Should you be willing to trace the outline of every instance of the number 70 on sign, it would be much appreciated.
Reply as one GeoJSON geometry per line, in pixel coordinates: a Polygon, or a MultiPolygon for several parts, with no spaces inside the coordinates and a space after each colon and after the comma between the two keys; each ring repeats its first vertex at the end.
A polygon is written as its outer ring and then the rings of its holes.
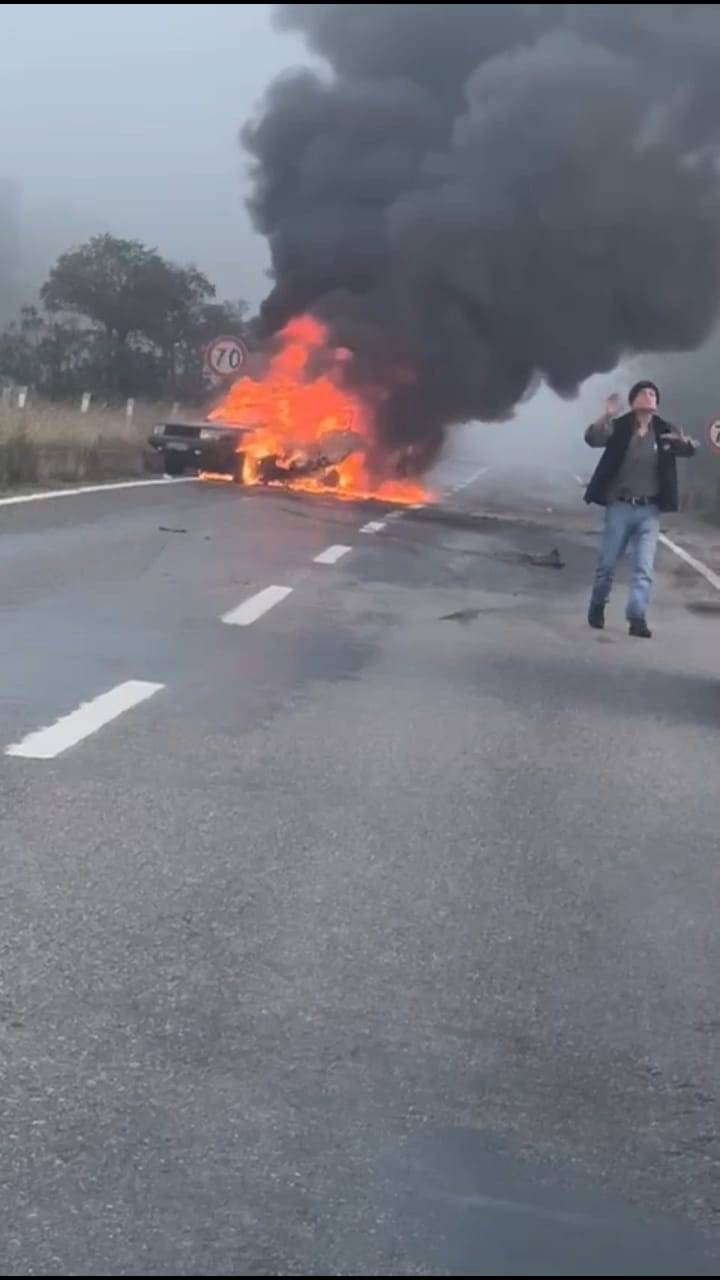
{"type": "Polygon", "coordinates": [[[214,339],[207,347],[205,353],[205,362],[208,372],[217,377],[226,378],[236,376],[244,365],[247,358],[247,352],[244,344],[239,338],[223,336],[214,339]]]}

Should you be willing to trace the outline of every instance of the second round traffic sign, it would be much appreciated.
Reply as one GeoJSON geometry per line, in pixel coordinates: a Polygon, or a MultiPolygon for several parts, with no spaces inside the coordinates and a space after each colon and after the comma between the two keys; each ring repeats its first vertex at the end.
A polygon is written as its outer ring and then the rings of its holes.
{"type": "Polygon", "coordinates": [[[709,445],[716,453],[720,454],[720,418],[715,418],[707,425],[706,434],[709,445]]]}

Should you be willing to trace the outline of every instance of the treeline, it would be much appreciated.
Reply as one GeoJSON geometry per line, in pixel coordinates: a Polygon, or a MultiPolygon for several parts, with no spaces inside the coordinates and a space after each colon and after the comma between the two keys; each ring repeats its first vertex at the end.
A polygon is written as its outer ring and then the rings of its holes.
{"type": "Polygon", "coordinates": [[[220,334],[246,335],[246,303],[216,302],[216,288],[198,268],[177,266],[140,242],[101,234],[60,256],[40,292],[40,304],[23,307],[19,319],[0,332],[0,383],[28,386],[55,400],[89,390],[110,400],[132,397],[193,399],[204,394],[203,351],[209,341],[220,334]]]}

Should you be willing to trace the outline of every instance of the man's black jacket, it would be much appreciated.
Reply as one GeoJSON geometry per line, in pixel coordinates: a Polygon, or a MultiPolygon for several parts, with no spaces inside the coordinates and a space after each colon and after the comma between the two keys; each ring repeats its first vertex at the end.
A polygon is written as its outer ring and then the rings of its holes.
{"type": "MultiPolygon", "coordinates": [[[[679,502],[676,457],[693,457],[696,448],[692,442],[680,442],[663,439],[677,430],[658,415],[653,415],[652,426],[657,440],[659,489],[657,496],[660,510],[666,512],[678,511],[679,502]]],[[[634,425],[634,414],[630,412],[615,420],[610,437],[585,493],[585,502],[606,506],[609,487],[619,472],[628,448],[634,425]]],[[[636,495],[650,497],[655,495],[636,495]]],[[[592,429],[586,434],[586,440],[592,429]]]]}

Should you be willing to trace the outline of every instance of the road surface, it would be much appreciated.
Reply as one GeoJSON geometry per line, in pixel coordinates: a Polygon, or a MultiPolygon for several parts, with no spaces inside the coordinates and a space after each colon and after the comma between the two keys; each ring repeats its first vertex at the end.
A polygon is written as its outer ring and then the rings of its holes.
{"type": "MultiPolygon", "coordinates": [[[[650,644],[626,637],[619,594],[605,634],[584,624],[596,527],[572,475],[485,473],[430,508],[404,513],[280,494],[243,494],[229,486],[176,483],[0,507],[1,798],[0,825],[2,1261],[5,1275],[712,1275],[720,1263],[718,820],[718,593],[664,547],[650,644]]],[[[440,477],[449,489],[468,476],[459,462],[440,477]]]]}

